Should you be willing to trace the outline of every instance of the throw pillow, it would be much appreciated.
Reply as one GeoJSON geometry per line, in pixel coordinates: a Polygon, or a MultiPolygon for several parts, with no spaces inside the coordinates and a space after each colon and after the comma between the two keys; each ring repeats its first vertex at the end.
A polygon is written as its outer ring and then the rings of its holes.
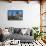
{"type": "Polygon", "coordinates": [[[23,35],[27,32],[27,28],[23,28],[22,27],[21,32],[23,35]]]}
{"type": "Polygon", "coordinates": [[[21,29],[19,28],[15,28],[14,31],[14,33],[20,33],[21,29]]]}

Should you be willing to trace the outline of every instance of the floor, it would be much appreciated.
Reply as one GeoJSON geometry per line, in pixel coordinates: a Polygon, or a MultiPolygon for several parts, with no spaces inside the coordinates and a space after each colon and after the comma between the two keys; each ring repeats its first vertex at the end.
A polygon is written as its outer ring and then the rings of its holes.
{"type": "MultiPolygon", "coordinates": [[[[3,46],[46,46],[46,44],[41,40],[37,40],[32,43],[21,43],[13,45],[8,44],[8,43],[3,46]]],[[[1,44],[0,46],[2,46],[1,44]]]]}
{"type": "Polygon", "coordinates": [[[46,46],[45,42],[44,44],[42,40],[40,40],[36,41],[38,40],[34,41],[33,43],[27,43],[23,44],[25,43],[21,44],[21,46],[46,46]]]}

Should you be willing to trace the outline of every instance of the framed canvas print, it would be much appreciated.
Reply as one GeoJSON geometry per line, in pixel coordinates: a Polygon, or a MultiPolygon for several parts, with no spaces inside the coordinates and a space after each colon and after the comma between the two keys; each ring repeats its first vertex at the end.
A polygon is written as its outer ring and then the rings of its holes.
{"type": "Polygon", "coordinates": [[[23,20],[23,10],[8,10],[8,20],[23,20]]]}

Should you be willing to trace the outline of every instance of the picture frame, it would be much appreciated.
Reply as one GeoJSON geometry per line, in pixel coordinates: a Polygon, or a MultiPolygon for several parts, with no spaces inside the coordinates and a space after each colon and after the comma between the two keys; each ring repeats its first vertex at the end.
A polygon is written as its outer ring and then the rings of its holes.
{"type": "Polygon", "coordinates": [[[23,20],[23,10],[8,10],[8,20],[23,20]]]}

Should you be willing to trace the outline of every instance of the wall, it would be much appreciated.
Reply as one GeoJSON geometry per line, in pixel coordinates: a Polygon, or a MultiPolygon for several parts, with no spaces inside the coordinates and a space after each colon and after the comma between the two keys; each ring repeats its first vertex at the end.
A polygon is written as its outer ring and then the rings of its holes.
{"type": "Polygon", "coordinates": [[[22,3],[22,1],[20,2],[21,1],[17,2],[18,1],[14,2],[14,0],[12,3],[4,2],[0,2],[0,27],[21,27],[22,28],[27,27],[25,28],[30,27],[31,28],[33,26],[40,26],[40,5],[37,1],[33,2],[32,1],[28,3],[30,4],[27,4],[27,3],[23,1],[22,3]],[[23,10],[23,20],[22,21],[18,21],[14,20],[15,21],[9,21],[8,18],[8,12],[7,14],[8,10],[17,10],[15,9],[19,10],[23,10]]]}

